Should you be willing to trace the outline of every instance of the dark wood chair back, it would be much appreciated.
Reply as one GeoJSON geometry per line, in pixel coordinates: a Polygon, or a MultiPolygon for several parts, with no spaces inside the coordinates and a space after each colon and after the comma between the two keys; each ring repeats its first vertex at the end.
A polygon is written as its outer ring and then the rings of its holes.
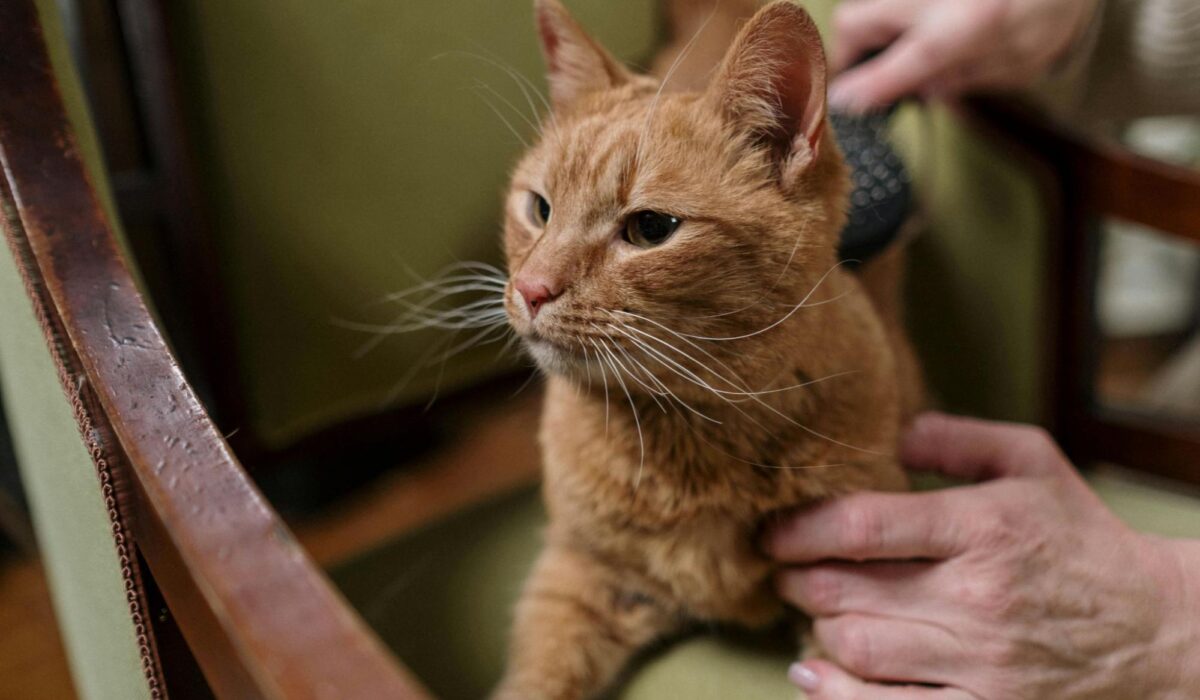
{"type": "Polygon", "coordinates": [[[1101,223],[1109,218],[1142,225],[1176,238],[1200,243],[1200,171],[1156,161],[1112,143],[1085,138],[1020,105],[993,100],[977,100],[966,106],[966,116],[984,132],[1024,156],[1039,183],[1051,216],[1045,325],[1047,351],[1045,357],[1046,421],[1069,455],[1079,463],[1108,462],[1171,478],[1200,483],[1200,425],[1154,413],[1106,405],[1096,394],[1096,382],[1100,336],[1097,320],[1097,286],[1101,223]]]}

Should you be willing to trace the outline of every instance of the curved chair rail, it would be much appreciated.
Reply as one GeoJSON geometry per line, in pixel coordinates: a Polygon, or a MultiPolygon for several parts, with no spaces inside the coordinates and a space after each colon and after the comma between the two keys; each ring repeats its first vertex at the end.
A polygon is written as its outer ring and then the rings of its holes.
{"type": "Polygon", "coordinates": [[[1086,138],[1016,103],[980,98],[969,102],[964,111],[969,121],[1029,162],[1050,208],[1052,228],[1048,250],[1045,331],[1048,347],[1044,371],[1048,397],[1047,420],[1069,454],[1079,462],[1111,462],[1177,479],[1200,483],[1200,426],[1166,416],[1104,405],[1094,395],[1097,362],[1096,286],[1100,241],[1100,222],[1109,217],[1149,227],[1180,240],[1200,244],[1200,170],[1161,162],[1132,152],[1116,143],[1086,138]]]}
{"type": "Polygon", "coordinates": [[[32,0],[8,0],[0,5],[0,157],[4,173],[0,185],[5,234],[31,297],[86,442],[106,484],[116,543],[122,556],[152,695],[161,696],[171,685],[169,663],[160,664],[151,622],[139,606],[141,577],[151,576],[214,692],[222,698],[424,698],[429,696],[396,662],[337,593],[252,484],[189,387],[146,306],[78,152],[32,0]],[[149,566],[142,573],[138,554],[149,566]]]}

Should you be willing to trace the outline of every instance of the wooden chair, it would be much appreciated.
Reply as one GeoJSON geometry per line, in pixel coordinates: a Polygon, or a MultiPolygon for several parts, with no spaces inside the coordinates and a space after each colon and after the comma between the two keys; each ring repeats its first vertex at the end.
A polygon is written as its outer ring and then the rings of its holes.
{"type": "MultiPolygon", "coordinates": [[[[56,540],[43,550],[57,581],[56,598],[88,595],[67,613],[104,607],[114,625],[64,634],[77,670],[124,663],[113,674],[85,673],[80,678],[83,695],[116,697],[341,698],[422,698],[430,695],[381,644],[296,542],[248,478],[180,370],[141,292],[117,225],[78,86],[65,55],[50,0],[8,0],[0,10],[0,161],[4,172],[0,187],[4,233],[11,256],[0,255],[0,306],[15,307],[0,344],[6,371],[22,352],[41,359],[23,367],[43,380],[36,385],[13,373],[3,378],[10,402],[19,404],[34,391],[57,406],[60,423],[15,420],[27,451],[38,509],[56,511],[58,531],[39,534],[56,540]],[[56,476],[67,473],[78,482],[78,503],[101,507],[98,523],[70,510],[56,476]],[[86,581],[88,589],[68,588],[68,580],[86,581]]],[[[1132,217],[1143,212],[1110,184],[1097,185],[1098,156],[1082,157],[1080,146],[1037,147],[1033,156],[1049,176],[1047,195],[1061,203],[1062,221],[1091,221],[1100,211],[1132,217]]],[[[1069,383],[1064,381],[1055,394],[1062,406],[1061,431],[1077,455],[1096,446],[1087,443],[1100,418],[1068,414],[1069,383]]],[[[993,111],[981,120],[1035,145],[1043,127],[993,111]]],[[[1197,236],[1196,202],[1181,201],[1178,210],[1191,216],[1150,222],[1197,236]]],[[[1082,222],[1060,241],[1063,263],[1085,235],[1082,222]]],[[[1137,465],[1130,449],[1090,455],[1137,465]]],[[[1115,178],[1131,169],[1105,165],[1115,178]]],[[[1059,287],[1072,302],[1070,279],[1059,287]]],[[[1162,192],[1185,192],[1154,181],[1162,192]]]]}
{"type": "MultiPolygon", "coordinates": [[[[27,426],[21,437],[31,457],[31,492],[41,492],[39,508],[53,510],[56,484],[40,485],[54,468],[82,466],[62,463],[61,454],[89,456],[99,480],[83,482],[97,505],[103,503],[109,528],[96,531],[81,513],[58,513],[56,540],[46,555],[59,583],[66,587],[78,575],[96,584],[64,609],[89,615],[98,607],[125,606],[126,623],[85,635],[65,634],[75,666],[99,670],[126,651],[138,658],[145,684],[132,689],[98,671],[81,679],[81,693],[93,697],[151,697],[308,698],[418,698],[427,696],[344,602],[255,489],[189,387],[142,296],[114,225],[78,87],[64,52],[47,49],[60,36],[51,1],[10,0],[0,10],[0,158],[4,173],[0,186],[4,233],[11,258],[4,256],[5,304],[14,306],[12,321],[4,328],[6,355],[37,354],[5,387],[13,406],[35,398],[19,392],[33,386],[31,374],[59,379],[58,415],[71,415],[78,430],[73,436],[52,422],[27,426]],[[56,453],[48,448],[66,441],[66,451],[56,453]],[[98,568],[114,574],[88,578],[98,568]],[[37,336],[45,343],[16,343],[37,336]]],[[[73,594],[60,586],[55,598],[73,594]]]]}
{"type": "Polygon", "coordinates": [[[1096,313],[1097,278],[1101,222],[1108,218],[1143,225],[1181,240],[1200,242],[1200,171],[1153,160],[1114,144],[1086,138],[1014,103],[979,99],[969,104],[965,114],[983,133],[1023,156],[1040,187],[1046,207],[1052,216],[1044,330],[1047,348],[1044,369],[1047,423],[1070,456],[1079,464],[1107,462],[1193,483],[1200,483],[1200,425],[1133,409],[1109,407],[1100,401],[1095,388],[1100,337],[1096,313]]]}

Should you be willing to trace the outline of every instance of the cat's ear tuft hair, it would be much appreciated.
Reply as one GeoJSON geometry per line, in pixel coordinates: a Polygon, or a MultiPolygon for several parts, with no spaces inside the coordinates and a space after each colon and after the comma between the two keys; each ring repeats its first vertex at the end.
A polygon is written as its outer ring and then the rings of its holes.
{"type": "Polygon", "coordinates": [[[809,14],[801,7],[787,0],[781,0],[764,7],[744,26],[725,58],[707,94],[725,119],[771,148],[780,166],[780,176],[786,187],[818,157],[824,133],[826,112],[826,61],[819,32],[809,14]]]}
{"type": "Polygon", "coordinates": [[[601,46],[589,36],[558,0],[535,0],[535,18],[546,63],[551,100],[556,109],[561,109],[586,94],[617,87],[630,81],[631,77],[628,71],[601,46]]]}

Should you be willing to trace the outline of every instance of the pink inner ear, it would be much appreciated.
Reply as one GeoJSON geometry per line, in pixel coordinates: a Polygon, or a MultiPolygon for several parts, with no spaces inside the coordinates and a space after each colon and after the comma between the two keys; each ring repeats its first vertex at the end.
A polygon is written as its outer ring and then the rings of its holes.
{"type": "Polygon", "coordinates": [[[811,55],[807,55],[803,60],[792,61],[777,77],[776,90],[782,102],[781,106],[786,116],[794,126],[796,135],[804,135],[809,146],[815,153],[822,135],[824,122],[825,102],[823,92],[822,77],[815,72],[811,55]]]}
{"type": "Polygon", "coordinates": [[[560,39],[553,25],[553,21],[548,12],[543,11],[538,13],[537,24],[543,47],[548,69],[552,72],[558,69],[557,55],[560,43],[560,39]]]}

